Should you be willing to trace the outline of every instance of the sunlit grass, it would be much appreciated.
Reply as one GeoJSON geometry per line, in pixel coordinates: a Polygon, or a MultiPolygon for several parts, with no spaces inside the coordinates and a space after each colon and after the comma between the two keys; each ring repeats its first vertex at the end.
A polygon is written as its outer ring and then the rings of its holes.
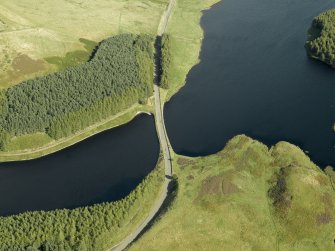
{"type": "Polygon", "coordinates": [[[331,185],[329,177],[310,161],[308,157],[298,148],[288,143],[281,142],[270,150],[265,145],[244,136],[238,136],[228,143],[225,149],[216,154],[207,157],[193,158],[178,156],[174,157],[174,170],[178,178],[179,188],[176,199],[166,214],[140,239],[129,250],[335,250],[333,244],[335,224],[334,214],[335,206],[335,192],[331,185]],[[272,200],[268,195],[268,191],[275,185],[277,172],[282,168],[287,168],[286,184],[290,202],[286,212],[274,206],[272,200]]]}
{"type": "Polygon", "coordinates": [[[187,74],[192,67],[199,62],[199,57],[203,36],[203,31],[200,25],[200,21],[202,14],[202,10],[208,9],[208,8],[219,0],[197,0],[193,1],[189,0],[178,0],[176,6],[169,24],[167,32],[170,36],[171,40],[171,51],[172,59],[171,68],[169,76],[170,78],[170,88],[165,99],[168,99],[180,89],[184,85],[187,74]]]}
{"type": "Polygon", "coordinates": [[[14,1],[10,0],[2,0],[0,4],[0,88],[16,84],[25,79],[44,74],[57,70],[57,69],[45,61],[45,69],[38,72],[28,74],[14,70],[12,66],[12,62],[18,55],[23,54],[35,60],[53,57],[67,57],[65,63],[61,62],[64,67],[70,61],[68,52],[77,52],[71,56],[77,57],[78,51],[85,51],[86,46],[78,40],[82,38],[98,42],[108,37],[121,33],[142,33],[155,34],[162,14],[169,0],[131,0],[127,1],[111,0],[98,0],[78,1],[68,0],[50,1],[38,0],[30,1],[18,0],[14,1]]]}

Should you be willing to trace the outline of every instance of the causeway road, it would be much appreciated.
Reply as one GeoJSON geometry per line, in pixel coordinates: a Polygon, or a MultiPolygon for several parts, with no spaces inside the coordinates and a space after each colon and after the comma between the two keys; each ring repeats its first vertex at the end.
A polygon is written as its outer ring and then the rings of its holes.
{"type": "MultiPolygon", "coordinates": [[[[162,151],[164,160],[165,176],[164,184],[160,193],[153,207],[148,215],[142,223],[127,237],[121,242],[108,250],[111,251],[119,251],[123,250],[136,239],[155,216],[158,212],[162,205],[168,194],[168,188],[171,181],[172,175],[172,162],[169,144],[169,142],[166,131],[163,113],[163,107],[164,103],[162,104],[160,96],[160,88],[156,85],[154,85],[155,112],[155,121],[157,133],[160,143],[161,151],[162,151]]],[[[167,8],[163,14],[158,28],[157,35],[160,36],[164,34],[176,3],[176,0],[170,0],[169,4],[167,8]]]]}

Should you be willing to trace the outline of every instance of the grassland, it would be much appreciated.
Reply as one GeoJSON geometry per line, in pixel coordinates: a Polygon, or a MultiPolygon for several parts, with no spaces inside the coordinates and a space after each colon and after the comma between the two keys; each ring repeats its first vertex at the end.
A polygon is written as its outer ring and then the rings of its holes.
{"type": "Polygon", "coordinates": [[[7,0],[2,0],[0,4],[0,88],[8,87],[21,81],[38,75],[42,75],[60,68],[53,64],[56,59],[65,58],[70,55],[80,59],[86,58],[90,51],[85,41],[100,41],[112,35],[123,33],[142,33],[155,34],[162,14],[169,0],[67,0],[51,1],[37,0],[29,1],[19,0],[15,1],[7,0]]]}
{"type": "Polygon", "coordinates": [[[175,156],[174,161],[175,172],[178,177],[179,187],[176,198],[166,213],[153,225],[151,229],[129,248],[129,250],[264,250],[335,250],[334,240],[335,236],[335,194],[331,179],[314,164],[310,160],[299,148],[288,143],[280,142],[270,149],[260,143],[245,136],[237,136],[229,142],[223,150],[214,155],[198,158],[191,158],[180,156],[175,156]]]}

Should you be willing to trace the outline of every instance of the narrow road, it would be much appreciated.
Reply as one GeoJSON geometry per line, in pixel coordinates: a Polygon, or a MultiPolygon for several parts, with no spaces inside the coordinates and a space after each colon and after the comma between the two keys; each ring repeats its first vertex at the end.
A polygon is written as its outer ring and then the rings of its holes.
{"type": "MultiPolygon", "coordinates": [[[[155,203],[151,211],[144,221],[137,227],[135,231],[121,242],[110,249],[109,251],[120,251],[125,249],[129,244],[133,242],[136,238],[150,222],[158,212],[162,205],[168,194],[168,187],[170,183],[172,175],[172,164],[168,138],[166,132],[164,119],[163,112],[163,105],[161,102],[160,94],[160,90],[158,86],[154,85],[155,111],[155,120],[156,128],[158,136],[160,143],[161,150],[163,154],[165,171],[165,178],[163,187],[160,194],[155,203]]],[[[157,35],[159,36],[163,35],[166,29],[173,10],[177,0],[170,0],[169,4],[167,8],[163,14],[158,28],[157,35]]]]}
{"type": "Polygon", "coordinates": [[[166,186],[170,182],[172,174],[172,162],[170,150],[168,142],[168,139],[165,127],[163,112],[163,109],[160,97],[160,92],[159,88],[156,84],[154,87],[155,107],[155,120],[156,128],[158,135],[161,147],[161,151],[162,151],[164,158],[165,172],[165,176],[166,186]]]}

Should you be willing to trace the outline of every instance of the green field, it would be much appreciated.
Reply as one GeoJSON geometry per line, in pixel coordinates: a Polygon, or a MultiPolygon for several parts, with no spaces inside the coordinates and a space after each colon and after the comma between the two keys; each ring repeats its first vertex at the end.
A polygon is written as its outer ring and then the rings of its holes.
{"type": "Polygon", "coordinates": [[[180,156],[174,156],[174,171],[178,178],[179,187],[176,198],[166,213],[161,216],[151,229],[129,248],[129,250],[235,250],[289,250],[296,250],[307,251],[322,250],[326,251],[335,250],[334,240],[335,236],[335,197],[334,182],[314,164],[310,160],[299,148],[288,143],[280,142],[270,149],[261,143],[244,136],[237,136],[229,142],[223,150],[214,155],[198,158],[191,158],[180,156]]]}
{"type": "Polygon", "coordinates": [[[16,84],[23,80],[59,69],[56,65],[48,63],[58,57],[66,57],[67,53],[72,52],[72,56],[83,59],[91,52],[87,50],[87,44],[82,43],[83,39],[98,42],[112,35],[123,33],[142,33],[155,34],[163,11],[166,7],[168,0],[62,0],[56,1],[34,0],[30,1],[20,0],[2,0],[0,4],[0,88],[16,84]]]}

